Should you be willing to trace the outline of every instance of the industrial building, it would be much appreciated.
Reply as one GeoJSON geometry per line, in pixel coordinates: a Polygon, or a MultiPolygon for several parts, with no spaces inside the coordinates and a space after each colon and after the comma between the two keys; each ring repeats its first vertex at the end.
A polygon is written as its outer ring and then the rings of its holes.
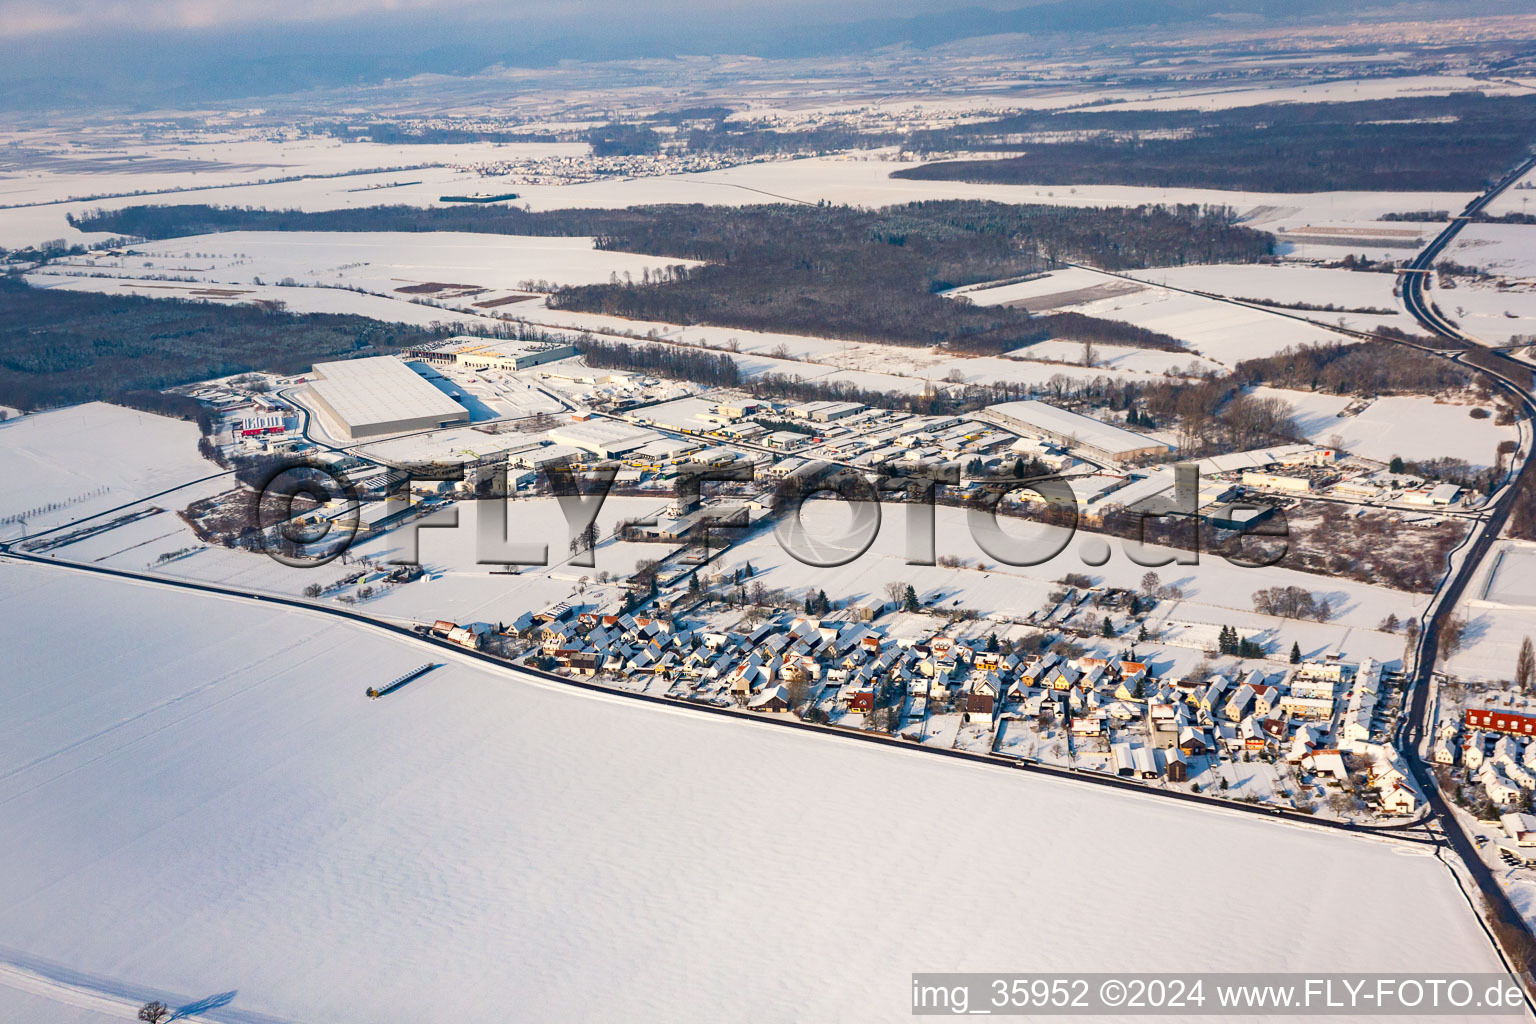
{"type": "Polygon", "coordinates": [[[1172,450],[1171,446],[1135,432],[1035,400],[1025,400],[988,406],[979,417],[1022,435],[1043,439],[1068,448],[1091,459],[1120,463],[1163,455],[1172,450]]]}
{"type": "Polygon", "coordinates": [[[396,357],[384,356],[315,364],[308,387],[315,407],[328,418],[327,430],[350,440],[431,428],[469,422],[469,411],[396,357]]]}
{"type": "Polygon", "coordinates": [[[607,458],[617,458],[665,438],[659,433],[620,422],[603,420],[593,420],[561,426],[550,431],[548,435],[552,441],[582,449],[592,454],[607,458]]]}
{"type": "Polygon", "coordinates": [[[864,411],[867,407],[859,403],[831,401],[812,401],[790,407],[787,411],[792,416],[817,422],[829,422],[855,415],[864,411]]]}
{"type": "Polygon", "coordinates": [[[579,355],[575,345],[518,341],[488,341],[484,338],[462,337],[450,339],[444,346],[412,353],[412,357],[433,363],[458,365],[473,370],[491,369],[517,371],[579,355]]]}

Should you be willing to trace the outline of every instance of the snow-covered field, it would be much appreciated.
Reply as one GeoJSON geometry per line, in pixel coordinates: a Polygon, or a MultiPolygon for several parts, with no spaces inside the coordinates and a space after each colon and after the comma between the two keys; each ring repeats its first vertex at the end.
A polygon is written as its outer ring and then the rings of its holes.
{"type": "Polygon", "coordinates": [[[1536,563],[1536,543],[1518,541],[1502,541],[1493,549],[1469,584],[1455,612],[1466,624],[1462,647],[1444,661],[1446,672],[1464,679],[1478,681],[1507,681],[1513,678],[1520,647],[1526,637],[1536,638],[1536,593],[1530,574],[1536,563]]]}
{"type": "MultiPolygon", "coordinates": [[[[221,472],[219,467],[197,455],[197,425],[103,403],[91,403],[0,422],[0,520],[24,515],[27,534],[109,509],[173,486],[221,472]]],[[[17,522],[0,523],[0,539],[22,536],[24,524],[17,522]]]]}
{"type": "Polygon", "coordinates": [[[1133,272],[1132,276],[1185,289],[1202,291],[1234,298],[1266,301],[1277,304],[1300,303],[1323,306],[1334,305],[1338,310],[1283,310],[1307,318],[1363,331],[1387,324],[1409,330],[1417,329],[1405,314],[1392,312],[1398,307],[1393,293],[1396,275],[1283,264],[1257,265],[1200,265],[1133,272]],[[1345,312],[1359,309],[1386,310],[1385,314],[1345,312]]]}
{"type": "MultiPolygon", "coordinates": [[[[1172,280],[1175,271],[1151,270],[1138,275],[1154,286],[1140,287],[1120,279],[1075,267],[1017,284],[964,291],[965,297],[980,306],[1019,302],[1029,307],[1030,299],[1043,300],[1052,307],[1129,323],[1172,336],[1211,361],[1228,366],[1245,359],[1269,355],[1289,346],[1324,343],[1339,338],[1326,328],[1236,304],[1158,287],[1165,283],[1175,287],[1198,287],[1192,283],[1172,280]],[[1051,298],[1078,296],[1083,300],[1057,306],[1051,298]]],[[[1175,363],[1187,355],[1170,354],[1175,363]]]]}
{"type": "Polygon", "coordinates": [[[1475,466],[1489,466],[1495,462],[1497,445],[1503,440],[1516,440],[1518,435],[1514,426],[1498,426],[1493,418],[1473,419],[1469,412],[1478,406],[1443,403],[1424,397],[1390,396],[1377,399],[1358,415],[1335,420],[1328,432],[1312,438],[1327,443],[1336,433],[1343,448],[1355,454],[1379,461],[1389,461],[1395,454],[1409,460],[1441,457],[1460,458],[1475,466]]]}
{"type": "Polygon", "coordinates": [[[1337,415],[1353,402],[1348,396],[1265,387],[1250,389],[1256,397],[1281,399],[1291,405],[1295,422],[1307,439],[1380,462],[1389,462],[1394,455],[1410,460],[1455,457],[1477,466],[1492,466],[1500,441],[1519,439],[1515,426],[1499,426],[1493,416],[1475,420],[1470,414],[1475,407],[1494,412],[1488,404],[1459,404],[1421,396],[1387,396],[1375,399],[1360,413],[1346,416],[1337,415]]]}
{"type": "MultiPolygon", "coordinates": [[[[792,200],[878,206],[932,199],[982,199],[1014,203],[1095,206],[1184,203],[1229,205],[1239,209],[1251,226],[1267,229],[1334,222],[1374,222],[1382,213],[1422,209],[1460,209],[1472,196],[1466,193],[1341,192],[1308,194],[1247,193],[1204,189],[1121,186],[1023,186],[895,179],[889,173],[916,164],[896,159],[890,150],[866,153],[768,162],[687,174],[602,180],[570,185],[517,185],[518,203],[534,210],[569,208],[616,208],[653,203],[700,203],[742,205],[792,200]]],[[[134,205],[204,203],[289,209],[321,210],[395,203],[420,206],[436,204],[442,194],[494,188],[494,181],[465,170],[442,168],[233,187],[0,209],[0,246],[20,247],[59,238],[73,243],[104,240],[105,234],[86,235],[69,226],[67,215],[134,205]],[[370,188],[420,180],[421,184],[370,188]]],[[[446,160],[473,161],[479,150],[414,146],[399,157],[401,163],[446,160]]],[[[253,174],[240,180],[306,173],[305,167],[331,164],[300,162],[285,167],[282,174],[253,174]]],[[[92,194],[122,189],[124,183],[93,179],[92,194]]],[[[61,187],[66,195],[85,195],[85,186],[76,181],[61,187]]],[[[508,143],[507,151],[489,159],[531,155],[508,143]]],[[[380,151],[372,159],[394,159],[380,151]]]]}
{"type": "Polygon", "coordinates": [[[589,237],[546,237],[456,232],[235,232],[185,237],[133,246],[133,256],[98,255],[53,263],[50,272],[73,272],[152,279],[164,275],[176,280],[189,277],[210,283],[243,285],[291,278],[300,285],[359,288],[390,295],[403,287],[435,283],[511,291],[525,281],[546,281],[558,286],[607,282],[613,275],[634,277],[691,261],[596,249],[589,237]]]}
{"type": "Polygon", "coordinates": [[[403,297],[389,297],[330,287],[290,287],[266,283],[262,285],[242,285],[227,290],[238,294],[209,295],[207,285],[140,282],[120,278],[64,276],[52,273],[28,273],[25,279],[34,287],[135,295],[156,299],[179,298],[222,303],[278,302],[290,312],[355,314],[386,322],[394,322],[430,327],[433,323],[490,326],[497,322],[489,317],[411,302],[403,297]]]}
{"type": "Polygon", "coordinates": [[[928,758],[550,689],[448,657],[448,664],[374,703],[362,689],[443,655],[356,626],[230,600],[11,564],[0,567],[0,636],[9,659],[0,722],[0,863],[0,1015],[92,1023],[155,996],[176,1006],[204,1000],[211,1020],[905,1020],[912,970],[1078,969],[1105,961],[1105,919],[1129,934],[1162,934],[1190,908],[1183,886],[1103,884],[1126,877],[1177,878],[1198,861],[1202,892],[1240,892],[1266,863],[1306,881],[1307,899],[1288,902],[1284,914],[1227,914],[1218,928],[1179,928],[1177,942],[1129,942],[1113,952],[1118,970],[1498,970],[1498,962],[1447,871],[1425,851],[928,758]],[[1045,887],[1000,879],[1002,898],[958,899],[953,885],[902,884],[891,899],[850,878],[977,865],[1028,864],[1021,877],[1079,880],[1045,887]]]}
{"type": "Polygon", "coordinates": [[[1443,255],[1444,260],[1479,267],[1496,275],[1519,278],[1536,278],[1536,225],[1470,223],[1466,225],[1443,255]]]}
{"type": "MultiPolygon", "coordinates": [[[[1506,345],[1518,336],[1527,341],[1536,338],[1536,290],[1531,290],[1533,282],[1526,283],[1522,289],[1502,289],[1484,284],[1470,283],[1464,279],[1455,289],[1432,288],[1430,293],[1438,308],[1472,336],[1491,345],[1506,345]]],[[[1536,228],[1530,237],[1531,245],[1536,245],[1536,228]]]]}

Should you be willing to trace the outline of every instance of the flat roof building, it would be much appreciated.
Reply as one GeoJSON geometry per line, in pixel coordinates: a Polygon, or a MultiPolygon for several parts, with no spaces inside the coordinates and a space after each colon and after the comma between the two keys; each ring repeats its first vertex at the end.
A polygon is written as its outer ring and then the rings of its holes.
{"type": "Polygon", "coordinates": [[[1054,442],[1089,457],[1112,462],[1125,462],[1162,455],[1172,450],[1171,446],[1135,432],[1035,400],[1027,400],[990,405],[979,415],[988,421],[1017,433],[1054,442]]]}
{"type": "Polygon", "coordinates": [[[469,411],[395,356],[381,356],[351,360],[316,363],[308,387],[315,404],[345,439],[356,439],[440,427],[469,421],[469,411]]]}

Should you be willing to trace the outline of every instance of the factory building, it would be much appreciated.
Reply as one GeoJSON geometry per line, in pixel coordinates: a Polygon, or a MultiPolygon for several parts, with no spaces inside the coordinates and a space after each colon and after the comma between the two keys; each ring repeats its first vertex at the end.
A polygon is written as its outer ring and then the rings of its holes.
{"type": "Polygon", "coordinates": [[[308,388],[314,406],[327,419],[326,430],[349,440],[441,427],[469,421],[469,411],[396,357],[383,356],[352,360],[316,363],[308,388]]]}
{"type": "Polygon", "coordinates": [[[1166,454],[1173,448],[1144,435],[1038,401],[1026,400],[988,406],[979,417],[1019,434],[1052,442],[1093,460],[1118,463],[1134,461],[1166,454]]]}

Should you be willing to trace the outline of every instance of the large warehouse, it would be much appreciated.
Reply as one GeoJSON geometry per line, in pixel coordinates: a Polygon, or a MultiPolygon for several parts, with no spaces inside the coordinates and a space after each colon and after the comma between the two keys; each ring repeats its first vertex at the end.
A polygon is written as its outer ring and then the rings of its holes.
{"type": "Polygon", "coordinates": [[[338,431],[345,439],[356,439],[469,422],[468,411],[396,357],[384,356],[351,360],[316,363],[309,387],[315,404],[328,419],[327,429],[338,431]]]}
{"type": "Polygon", "coordinates": [[[1135,432],[1038,401],[1030,400],[1004,403],[987,407],[981,416],[998,425],[1026,436],[1047,440],[1092,459],[1120,463],[1161,455],[1171,450],[1171,446],[1135,432]]]}

